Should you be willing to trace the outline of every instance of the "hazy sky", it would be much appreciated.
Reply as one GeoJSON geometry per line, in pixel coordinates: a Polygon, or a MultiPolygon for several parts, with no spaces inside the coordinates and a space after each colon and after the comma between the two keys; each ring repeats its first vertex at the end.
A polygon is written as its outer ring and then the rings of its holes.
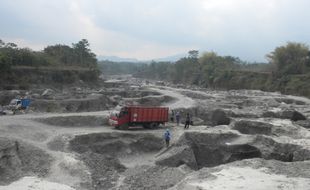
{"type": "Polygon", "coordinates": [[[310,45],[310,0],[304,0],[0,0],[0,39],[16,43],[22,47],[28,46],[35,50],[41,50],[48,45],[52,45],[57,43],[70,45],[84,38],[88,39],[91,45],[91,49],[98,55],[125,57],[129,58],[148,59],[164,57],[186,52],[191,49],[198,49],[202,51],[214,51],[221,55],[227,55],[236,56],[248,61],[265,61],[265,55],[278,46],[283,45],[288,41],[301,42],[310,45]]]}

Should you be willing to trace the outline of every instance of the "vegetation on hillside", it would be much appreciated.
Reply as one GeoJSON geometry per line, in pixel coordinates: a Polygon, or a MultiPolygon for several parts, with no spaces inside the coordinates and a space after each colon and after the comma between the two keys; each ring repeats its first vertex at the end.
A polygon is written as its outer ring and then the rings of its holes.
{"type": "Polygon", "coordinates": [[[89,43],[86,39],[82,39],[82,40],[75,44],[73,42],[72,47],[65,45],[58,44],[56,45],[46,47],[43,51],[45,55],[52,60],[53,60],[53,63],[58,64],[69,66],[75,66],[92,68],[96,68],[97,67],[97,63],[96,54],[92,53],[89,47],[89,43]]]}
{"type": "Polygon", "coordinates": [[[169,63],[165,62],[157,63],[152,63],[142,69],[138,69],[134,76],[160,80],[165,80],[177,83],[193,84],[214,89],[257,89],[271,91],[280,91],[285,93],[301,95],[310,97],[310,53],[309,48],[306,44],[290,42],[285,45],[275,48],[275,50],[267,55],[269,63],[258,63],[250,64],[243,61],[238,58],[229,56],[220,56],[213,52],[209,52],[203,53],[199,58],[198,51],[194,50],[190,51],[188,57],[183,58],[175,63],[169,63]]]}
{"type": "Polygon", "coordinates": [[[46,47],[43,51],[34,51],[28,48],[19,48],[15,43],[6,43],[0,40],[0,83],[2,88],[4,84],[11,83],[22,84],[22,86],[29,85],[29,83],[72,83],[82,80],[86,82],[93,82],[97,80],[100,73],[99,68],[103,74],[133,74],[137,77],[169,81],[175,83],[180,83],[200,86],[215,89],[257,89],[269,91],[280,91],[284,93],[301,95],[310,97],[310,52],[309,48],[306,44],[291,42],[276,48],[271,52],[267,56],[269,63],[248,63],[236,57],[228,56],[221,56],[213,52],[206,52],[201,54],[196,50],[189,51],[188,56],[181,59],[174,63],[168,62],[135,63],[123,62],[125,63],[117,63],[109,61],[102,61],[98,62],[94,53],[90,50],[88,41],[85,38],[71,46],[58,44],[46,47]],[[29,74],[29,67],[32,71],[33,76],[29,74]]]}
{"type": "Polygon", "coordinates": [[[185,57],[179,60],[175,63],[165,62],[156,63],[154,62],[147,66],[143,69],[139,69],[140,72],[135,73],[135,76],[154,79],[162,79],[170,81],[174,83],[182,83],[198,85],[211,88],[222,87],[217,85],[219,82],[229,80],[234,74],[242,72],[260,72],[262,73],[269,72],[270,64],[257,64],[249,64],[243,61],[238,58],[230,56],[220,56],[213,52],[209,52],[203,53],[199,58],[197,53],[193,54],[190,50],[188,57],[185,57]]]}
{"type": "Polygon", "coordinates": [[[53,82],[58,83],[73,83],[80,80],[87,82],[93,82],[97,80],[100,73],[97,64],[96,55],[90,50],[88,41],[86,39],[82,39],[77,43],[72,45],[72,47],[59,44],[46,47],[43,51],[34,51],[28,48],[19,48],[15,43],[6,43],[0,39],[0,83],[2,88],[4,84],[18,84],[23,83],[23,87],[27,83],[49,83],[53,82]]]}
{"type": "Polygon", "coordinates": [[[309,73],[310,71],[310,53],[309,48],[307,45],[300,43],[296,43],[290,42],[285,46],[281,46],[276,48],[274,51],[267,55],[267,59],[268,58],[270,63],[274,65],[277,72],[282,75],[295,74],[302,74],[309,73]]]}
{"type": "Polygon", "coordinates": [[[42,51],[34,51],[28,48],[19,48],[16,44],[12,43],[6,43],[0,40],[0,55],[2,59],[1,65],[12,66],[65,66],[73,66],[93,68],[97,67],[97,61],[96,56],[89,48],[89,42],[85,39],[83,39],[76,44],[72,44],[72,47],[65,45],[58,44],[56,45],[48,46],[42,51]]]}

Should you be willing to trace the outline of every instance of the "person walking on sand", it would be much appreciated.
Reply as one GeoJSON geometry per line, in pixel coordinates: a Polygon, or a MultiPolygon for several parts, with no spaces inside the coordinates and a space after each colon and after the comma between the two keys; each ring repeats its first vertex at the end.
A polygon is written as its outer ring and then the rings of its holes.
{"type": "Polygon", "coordinates": [[[164,138],[166,143],[166,147],[169,147],[170,139],[171,139],[171,135],[169,129],[166,129],[165,133],[164,134],[164,138]]]}
{"type": "Polygon", "coordinates": [[[180,112],[177,112],[175,117],[176,117],[177,126],[179,126],[180,120],[180,112]]]}
{"type": "Polygon", "coordinates": [[[189,113],[187,113],[185,123],[184,129],[188,129],[190,124],[190,120],[191,121],[189,113]]]}

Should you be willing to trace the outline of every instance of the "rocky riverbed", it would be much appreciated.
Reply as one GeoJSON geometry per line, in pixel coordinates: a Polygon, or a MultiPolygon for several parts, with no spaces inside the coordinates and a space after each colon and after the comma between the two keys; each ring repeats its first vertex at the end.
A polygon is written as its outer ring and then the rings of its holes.
{"type": "Polygon", "coordinates": [[[310,178],[309,174],[310,162],[310,100],[306,98],[252,90],[213,91],[206,89],[154,82],[128,77],[116,77],[106,81],[96,89],[73,87],[65,89],[36,89],[29,91],[0,91],[1,105],[7,104],[12,97],[27,96],[33,101],[28,111],[14,115],[9,114],[0,116],[0,189],[98,189],[233,189],[310,189],[310,178]],[[107,124],[109,115],[118,111],[123,105],[157,105],[166,106],[181,114],[181,125],[177,126],[173,121],[155,130],[147,130],[139,127],[126,131],[116,130],[107,124]],[[163,141],[163,133],[166,128],[171,129],[172,139],[170,147],[166,148],[163,141]],[[191,113],[193,126],[186,130],[182,128],[186,113],[191,113]]]}

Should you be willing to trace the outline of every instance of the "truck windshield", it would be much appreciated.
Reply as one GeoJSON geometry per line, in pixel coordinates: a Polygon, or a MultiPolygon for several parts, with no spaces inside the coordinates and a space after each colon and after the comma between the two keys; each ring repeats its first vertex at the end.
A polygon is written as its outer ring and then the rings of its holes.
{"type": "Polygon", "coordinates": [[[120,118],[128,114],[128,111],[121,111],[118,116],[120,118]]]}

